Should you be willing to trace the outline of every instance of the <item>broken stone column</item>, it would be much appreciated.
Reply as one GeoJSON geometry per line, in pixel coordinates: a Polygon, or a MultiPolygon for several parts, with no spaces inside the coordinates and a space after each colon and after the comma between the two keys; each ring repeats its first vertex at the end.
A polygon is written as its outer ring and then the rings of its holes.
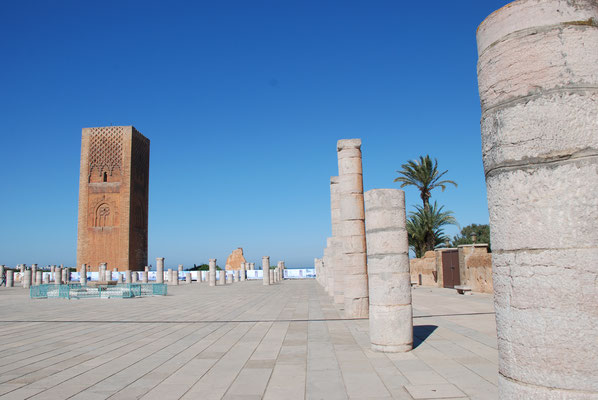
{"type": "Polygon", "coordinates": [[[271,283],[269,270],[270,270],[269,256],[264,256],[263,258],[262,256],[262,261],[263,281],[263,285],[270,285],[271,283]]]}
{"type": "Polygon", "coordinates": [[[12,270],[7,270],[6,273],[6,287],[13,287],[14,285],[14,271],[12,270]]]}
{"type": "Polygon", "coordinates": [[[233,281],[235,282],[239,282],[239,276],[240,271],[235,270],[234,272],[233,270],[233,281]]]}
{"type": "Polygon", "coordinates": [[[31,285],[38,285],[36,278],[37,276],[37,264],[32,264],[31,268],[32,274],[32,278],[31,285]]]}
{"type": "Polygon", "coordinates": [[[144,272],[143,270],[142,277],[142,283],[148,283],[149,279],[148,276],[148,272],[146,269],[144,272]]]}
{"type": "Polygon", "coordinates": [[[270,284],[274,284],[275,282],[274,274],[274,270],[272,269],[270,269],[268,270],[269,274],[269,278],[270,284]]]}
{"type": "Polygon", "coordinates": [[[185,278],[186,284],[190,284],[192,283],[192,279],[191,272],[186,272],[185,274],[185,278]]]}
{"type": "Polygon", "coordinates": [[[210,259],[209,262],[209,286],[215,286],[216,284],[216,259],[210,259]]]}
{"type": "Polygon", "coordinates": [[[99,280],[101,281],[105,281],[106,279],[107,264],[105,263],[100,263],[99,268],[99,280]]]}
{"type": "Polygon", "coordinates": [[[66,284],[68,284],[70,281],[70,270],[67,268],[62,268],[62,282],[66,284]]]}
{"type": "Polygon", "coordinates": [[[240,272],[240,281],[245,281],[246,279],[246,271],[248,267],[248,263],[243,263],[242,268],[240,272]]]}
{"type": "Polygon", "coordinates": [[[126,270],[125,273],[125,282],[128,284],[132,283],[132,275],[131,270],[126,270]]]}
{"type": "Polygon", "coordinates": [[[525,399],[598,399],[598,228],[598,75],[598,3],[594,0],[519,0],[491,14],[478,28],[478,78],[482,112],[481,125],[483,159],[486,178],[492,242],[493,275],[499,358],[499,397],[525,399]]]}
{"type": "Polygon", "coordinates": [[[179,285],[179,277],[178,270],[172,270],[173,280],[173,284],[175,285],[179,285]]]}
{"type": "Polygon", "coordinates": [[[87,266],[86,264],[82,264],[80,270],[80,283],[85,286],[87,283],[87,266]]]}
{"type": "Polygon", "coordinates": [[[251,264],[251,270],[255,270],[255,263],[251,263],[250,266],[251,264]]]}
{"type": "Polygon", "coordinates": [[[31,287],[32,276],[32,272],[31,269],[26,269],[23,274],[23,279],[22,286],[27,289],[31,287]]]}
{"type": "Polygon", "coordinates": [[[226,274],[225,270],[220,270],[219,273],[219,285],[225,285],[226,283],[226,274]]]}
{"type": "Polygon", "coordinates": [[[343,288],[345,317],[350,318],[367,318],[369,310],[366,253],[365,222],[361,152],[361,139],[344,139],[337,142],[339,177],[340,214],[340,230],[342,245],[342,254],[340,259],[343,266],[344,276],[343,288]]]}
{"type": "Polygon", "coordinates": [[[369,295],[369,321],[371,346],[373,350],[385,352],[402,352],[411,351],[413,344],[413,333],[409,255],[409,249],[406,226],[405,195],[402,190],[392,189],[377,189],[365,192],[365,209],[369,295]]]}
{"type": "Polygon", "coordinates": [[[133,283],[137,283],[138,281],[138,276],[137,271],[131,271],[131,282],[133,283]]]}
{"type": "Polygon", "coordinates": [[[160,284],[164,283],[164,259],[163,257],[160,257],[156,258],[156,283],[160,283],[160,284]]]}
{"type": "Polygon", "coordinates": [[[45,284],[50,284],[50,274],[43,274],[42,272],[42,277],[44,285],[45,284]]]}
{"type": "Polygon", "coordinates": [[[54,270],[54,282],[56,285],[60,285],[61,283],[62,277],[62,273],[61,268],[57,267],[55,267],[54,270]]]}
{"type": "Polygon", "coordinates": [[[41,285],[43,281],[43,275],[42,271],[38,270],[37,269],[36,274],[35,285],[41,285]]]}

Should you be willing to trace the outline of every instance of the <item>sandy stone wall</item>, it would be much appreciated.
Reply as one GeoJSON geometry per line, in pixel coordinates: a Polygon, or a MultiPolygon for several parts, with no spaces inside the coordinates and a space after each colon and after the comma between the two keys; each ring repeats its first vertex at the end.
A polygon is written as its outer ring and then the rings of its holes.
{"type": "Polygon", "coordinates": [[[492,255],[487,252],[488,248],[487,244],[477,244],[473,245],[462,245],[458,247],[459,253],[459,265],[461,285],[465,285],[471,287],[473,292],[489,293],[493,293],[492,270],[492,255]]]}
{"type": "Polygon", "coordinates": [[[422,258],[418,258],[410,259],[410,268],[411,282],[419,282],[419,275],[422,274],[422,285],[427,286],[437,286],[437,283],[435,279],[436,269],[436,255],[434,251],[427,251],[422,258]]]}
{"type": "Polygon", "coordinates": [[[242,248],[238,248],[234,250],[233,250],[231,254],[228,256],[225,267],[226,270],[242,270],[242,264],[246,262],[246,260],[244,257],[242,248]]]}

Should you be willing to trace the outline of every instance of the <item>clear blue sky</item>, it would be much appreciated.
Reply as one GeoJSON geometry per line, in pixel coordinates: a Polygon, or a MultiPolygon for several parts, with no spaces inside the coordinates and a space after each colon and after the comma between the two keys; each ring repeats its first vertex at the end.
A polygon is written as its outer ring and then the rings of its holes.
{"type": "MultiPolygon", "coordinates": [[[[0,208],[0,264],[75,264],[76,254],[78,183],[81,128],[112,125],[133,125],[151,140],[149,220],[149,260],[154,265],[156,256],[166,257],[166,265],[202,263],[215,256],[221,265],[232,249],[242,246],[249,260],[260,264],[262,255],[270,255],[273,262],[284,259],[289,267],[312,266],[314,257],[320,257],[330,232],[329,177],[337,174],[336,141],[342,138],[362,138],[365,189],[398,187],[393,181],[401,164],[425,153],[435,157],[459,187],[435,192],[433,198],[454,212],[461,225],[488,222],[479,128],[480,110],[477,90],[475,29],[485,17],[508,1],[407,2],[391,1],[300,1],[137,2],[119,1],[4,1],[0,6],[0,146],[2,158],[0,208]]],[[[416,191],[407,190],[407,207],[421,202],[416,191]]]]}

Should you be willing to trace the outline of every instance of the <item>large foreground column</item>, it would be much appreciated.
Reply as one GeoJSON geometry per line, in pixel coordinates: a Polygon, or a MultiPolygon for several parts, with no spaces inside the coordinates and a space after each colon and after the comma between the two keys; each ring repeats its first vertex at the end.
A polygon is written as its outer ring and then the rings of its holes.
{"type": "Polygon", "coordinates": [[[331,282],[329,283],[328,292],[333,298],[335,304],[344,304],[345,299],[344,294],[345,268],[343,261],[343,257],[340,238],[341,234],[341,207],[340,180],[340,176],[331,176],[330,181],[331,220],[331,229],[332,237],[328,238],[327,243],[327,261],[330,266],[330,272],[329,277],[331,282]]]}
{"type": "Polygon", "coordinates": [[[14,285],[14,271],[12,270],[6,270],[6,287],[13,287],[14,285]]]}
{"type": "Polygon", "coordinates": [[[31,287],[32,277],[32,273],[31,269],[26,269],[23,274],[23,280],[22,284],[23,288],[29,288],[31,287]]]}
{"type": "Polygon", "coordinates": [[[270,277],[269,268],[270,270],[269,256],[263,256],[262,259],[263,280],[263,285],[269,285],[271,284],[270,277]]]}
{"type": "Polygon", "coordinates": [[[598,228],[598,48],[598,3],[594,0],[520,0],[491,14],[478,28],[478,77],[482,110],[481,131],[492,240],[493,275],[499,352],[499,394],[502,399],[598,399],[598,228]]]}
{"type": "MultiPolygon", "coordinates": [[[[361,156],[361,139],[346,139],[338,141],[337,148],[338,154],[340,206],[340,232],[342,244],[342,255],[340,261],[344,268],[344,281],[343,286],[345,317],[350,318],[361,318],[368,317],[369,307],[366,256],[365,224],[362,169],[361,156]]],[[[335,282],[335,293],[337,288],[335,282]]]]}
{"type": "Polygon", "coordinates": [[[406,227],[405,196],[403,191],[395,189],[378,189],[365,192],[365,203],[369,300],[369,321],[372,350],[387,352],[403,352],[412,350],[413,338],[413,331],[409,258],[408,254],[409,248],[406,227]]]}
{"type": "Polygon", "coordinates": [[[160,257],[156,258],[156,283],[160,283],[160,284],[164,283],[164,259],[163,257],[160,257]]]}
{"type": "Polygon", "coordinates": [[[209,286],[215,286],[216,284],[216,259],[209,259],[209,275],[208,273],[209,286]]]}

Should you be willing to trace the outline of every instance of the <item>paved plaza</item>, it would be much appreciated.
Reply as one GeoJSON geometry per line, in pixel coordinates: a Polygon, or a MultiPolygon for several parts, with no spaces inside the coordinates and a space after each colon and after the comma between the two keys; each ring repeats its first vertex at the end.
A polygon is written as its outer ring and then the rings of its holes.
{"type": "Polygon", "coordinates": [[[457,295],[454,290],[422,287],[413,290],[415,349],[408,353],[379,353],[370,350],[367,319],[346,320],[315,280],[288,280],[271,286],[263,286],[261,281],[249,281],[214,287],[203,284],[168,286],[169,296],[126,299],[93,299],[77,300],[45,299],[31,300],[23,288],[1,288],[0,333],[0,398],[5,399],[217,399],[439,399],[497,399],[497,356],[496,331],[491,295],[476,294],[472,296],[457,295]]]}

